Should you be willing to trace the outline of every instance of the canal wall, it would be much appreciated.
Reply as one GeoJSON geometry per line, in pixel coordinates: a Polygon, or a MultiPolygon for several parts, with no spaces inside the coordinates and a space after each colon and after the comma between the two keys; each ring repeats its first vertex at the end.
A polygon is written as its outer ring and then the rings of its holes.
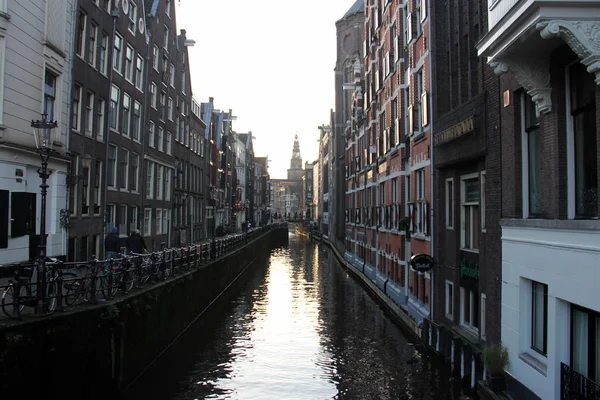
{"type": "Polygon", "coordinates": [[[278,227],[252,239],[238,250],[202,267],[159,284],[107,303],[85,307],[21,322],[13,325],[0,327],[0,393],[3,398],[119,399],[122,391],[131,383],[225,290],[251,266],[266,262],[272,249],[289,244],[287,227],[278,227]]]}
{"type": "Polygon", "coordinates": [[[379,299],[381,303],[385,306],[393,319],[400,323],[406,333],[415,341],[422,341],[423,335],[422,328],[418,326],[416,320],[408,312],[408,311],[396,303],[393,298],[384,293],[376,283],[378,279],[373,279],[367,272],[363,273],[348,262],[338,248],[328,240],[324,238],[320,240],[326,245],[331,248],[338,261],[348,272],[361,281],[366,288],[379,299]]]}

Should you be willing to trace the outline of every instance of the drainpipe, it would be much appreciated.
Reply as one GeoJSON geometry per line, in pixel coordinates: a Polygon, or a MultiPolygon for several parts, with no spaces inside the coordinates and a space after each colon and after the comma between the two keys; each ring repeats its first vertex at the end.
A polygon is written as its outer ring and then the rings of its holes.
{"type": "MultiPolygon", "coordinates": [[[[430,209],[429,215],[430,221],[430,243],[431,255],[434,256],[434,244],[435,242],[434,237],[435,230],[433,220],[435,211],[432,205],[435,198],[434,195],[435,186],[434,181],[435,177],[434,166],[434,149],[433,142],[434,122],[433,113],[430,111],[430,194],[431,200],[429,205],[430,209]]],[[[434,301],[435,297],[434,282],[435,269],[432,268],[430,275],[430,319],[434,321],[434,301]]],[[[429,71],[429,83],[428,104],[431,105],[433,98],[432,94],[433,82],[431,71],[429,71]]],[[[431,0],[428,4],[428,34],[431,39],[431,26],[432,20],[431,15],[432,7],[431,0]]],[[[431,49],[429,49],[429,57],[431,57],[431,49]]],[[[429,64],[431,69],[431,61],[429,64]]],[[[431,110],[431,106],[427,107],[431,110]]]]}
{"type": "Polygon", "coordinates": [[[118,9],[114,8],[111,12],[112,20],[113,18],[111,41],[111,48],[108,60],[109,74],[109,86],[108,84],[109,93],[108,97],[109,101],[107,113],[107,119],[105,141],[104,177],[104,186],[103,190],[104,206],[104,230],[105,236],[109,233],[108,228],[108,159],[110,139],[110,131],[111,109],[110,105],[112,93],[113,71],[114,70],[113,65],[114,41],[116,34],[116,24],[117,20],[120,16],[118,9]]]}
{"type": "MultiPolygon", "coordinates": [[[[72,40],[71,42],[67,65],[68,65],[68,81],[70,86],[69,88],[67,100],[67,110],[70,110],[72,100],[73,82],[72,82],[74,58],[75,40],[72,40]]],[[[70,37],[75,39],[75,34],[77,22],[76,20],[77,10],[78,9],[76,0],[72,0],[71,16],[72,20],[72,27],[70,37]]],[[[66,256],[68,253],[68,240],[70,236],[70,224],[67,224],[63,233],[63,251],[66,256]]],[[[70,137],[72,118],[67,117],[66,142],[66,150],[68,154],[70,151],[70,137]]],[[[65,203],[66,211],[70,214],[70,191],[75,190],[74,186],[70,188],[68,183],[66,184],[67,194],[65,203]]]]}
{"type": "MultiPolygon", "coordinates": [[[[145,179],[147,172],[144,168],[147,142],[146,137],[147,133],[148,113],[148,93],[150,89],[148,84],[149,82],[150,72],[153,67],[150,55],[152,46],[152,32],[150,27],[150,23],[154,18],[147,18],[144,1],[142,3],[142,8],[144,15],[146,40],[147,42],[147,51],[145,59],[145,69],[143,86],[144,92],[144,104],[142,110],[140,140],[141,145],[140,164],[138,167],[138,173],[141,172],[139,198],[138,223],[140,231],[143,233],[145,228],[145,213],[146,179],[145,179]]],[[[156,96],[159,97],[158,86],[156,96]]],[[[170,234],[170,225],[167,230],[170,234]]],[[[167,220],[170,222],[170,218],[167,220]]],[[[170,246],[170,240],[168,242],[170,246]]]]}

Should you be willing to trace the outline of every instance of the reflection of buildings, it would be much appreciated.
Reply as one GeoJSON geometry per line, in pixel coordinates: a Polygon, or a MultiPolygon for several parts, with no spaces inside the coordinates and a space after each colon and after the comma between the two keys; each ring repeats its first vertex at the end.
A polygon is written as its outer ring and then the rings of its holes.
{"type": "Polygon", "coordinates": [[[287,171],[288,176],[287,179],[272,179],[273,193],[274,197],[273,202],[273,212],[288,218],[301,218],[303,207],[302,203],[303,195],[302,180],[304,173],[300,151],[298,136],[295,137],[292,157],[290,161],[290,167],[287,171]]]}
{"type": "Polygon", "coordinates": [[[314,214],[313,206],[314,192],[314,178],[313,174],[314,166],[315,162],[311,163],[307,162],[305,164],[305,172],[303,178],[303,189],[304,199],[302,207],[303,207],[303,216],[308,220],[313,220],[314,214]]]}

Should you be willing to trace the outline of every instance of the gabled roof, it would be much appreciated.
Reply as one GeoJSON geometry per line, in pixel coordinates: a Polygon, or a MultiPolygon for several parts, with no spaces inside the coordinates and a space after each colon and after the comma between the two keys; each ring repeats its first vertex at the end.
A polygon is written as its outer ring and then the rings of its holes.
{"type": "Polygon", "coordinates": [[[364,12],[364,0],[357,0],[354,4],[346,13],[341,19],[345,19],[355,14],[364,12]]]}

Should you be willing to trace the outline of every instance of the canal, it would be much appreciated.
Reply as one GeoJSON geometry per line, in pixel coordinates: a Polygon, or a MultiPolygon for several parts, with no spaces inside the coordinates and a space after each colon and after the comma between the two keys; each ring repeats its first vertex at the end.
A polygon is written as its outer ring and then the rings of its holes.
{"type": "Polygon", "coordinates": [[[123,393],[123,399],[197,399],[211,398],[258,399],[459,399],[446,367],[410,340],[377,303],[339,264],[329,248],[290,233],[289,247],[278,249],[249,269],[239,282],[217,300],[132,384],[123,393]]]}

